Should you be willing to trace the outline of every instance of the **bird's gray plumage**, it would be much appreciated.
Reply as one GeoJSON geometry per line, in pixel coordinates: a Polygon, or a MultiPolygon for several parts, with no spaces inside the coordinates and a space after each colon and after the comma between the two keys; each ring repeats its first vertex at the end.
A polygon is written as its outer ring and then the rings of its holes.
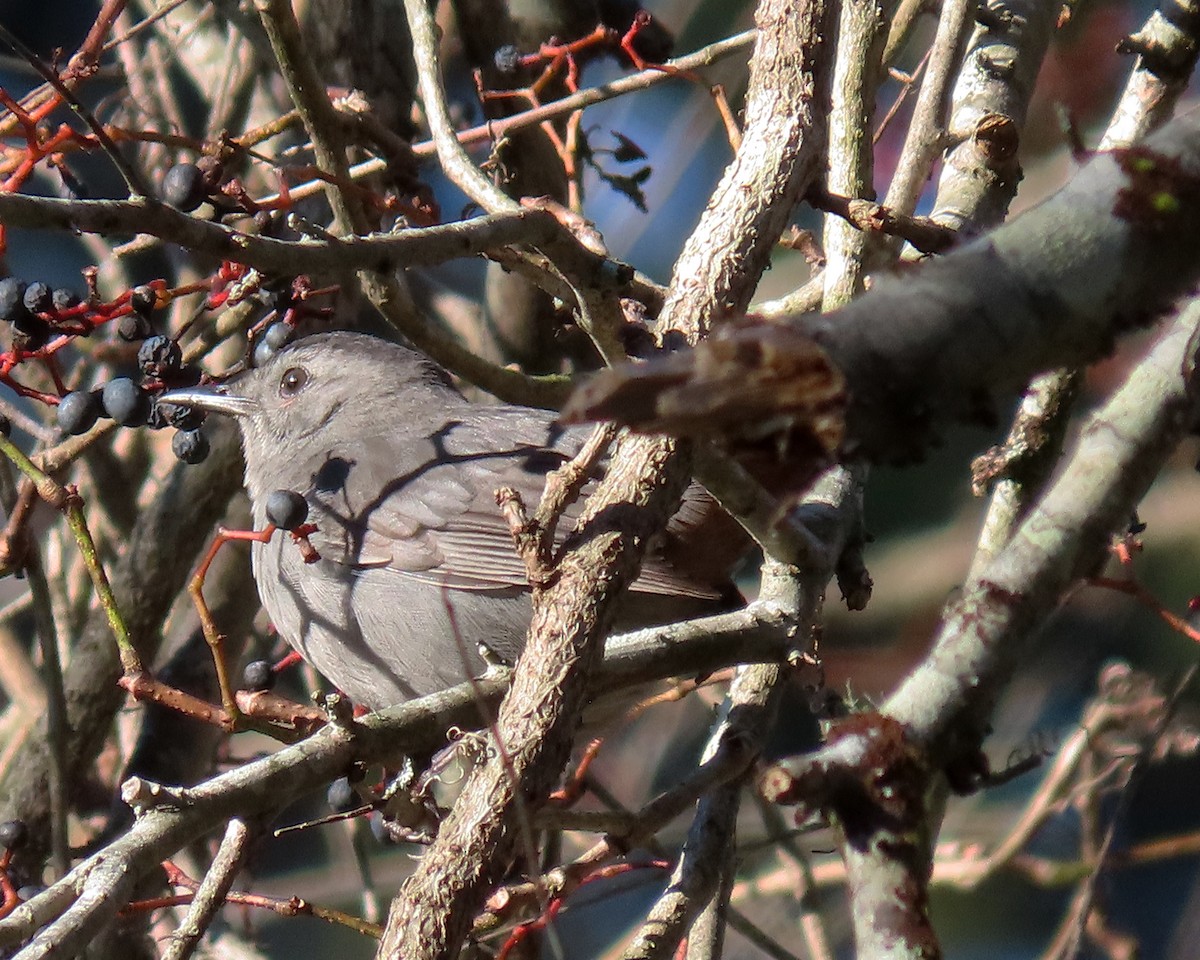
{"type": "MultiPolygon", "coordinates": [[[[520,651],[531,615],[526,571],[493,497],[497,487],[514,486],[532,510],[540,498],[546,474],[577,453],[588,432],[558,428],[551,412],[507,405],[489,406],[467,402],[440,368],[411,350],[368,336],[338,331],[305,338],[212,392],[180,390],[164,399],[236,414],[242,429],[247,486],[257,527],[266,524],[266,498],[277,489],[302,493],[317,531],[309,537],[321,559],[309,565],[289,536],[253,546],[254,572],[264,606],[281,635],[354,701],[381,707],[451,686],[485,669],[479,646],[510,663],[520,651]]],[[[714,505],[695,487],[661,542],[653,549],[627,603],[628,621],[658,622],[728,605],[732,585],[695,564],[686,538],[710,516],[714,505]]],[[[560,526],[569,530],[573,507],[560,526]]]]}

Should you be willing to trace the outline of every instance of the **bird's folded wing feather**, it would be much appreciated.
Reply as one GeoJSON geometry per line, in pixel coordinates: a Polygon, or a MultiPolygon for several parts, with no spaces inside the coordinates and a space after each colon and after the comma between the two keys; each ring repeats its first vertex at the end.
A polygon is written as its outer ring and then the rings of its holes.
{"type": "MultiPolygon", "coordinates": [[[[310,519],[319,528],[309,539],[323,559],[364,568],[384,568],[450,588],[479,590],[528,585],[526,567],[517,553],[509,527],[495,501],[495,490],[506,486],[515,488],[531,512],[539,502],[547,474],[576,453],[587,433],[561,431],[550,419],[531,422],[526,410],[518,417],[504,408],[470,408],[441,428],[432,439],[422,439],[406,446],[399,464],[371,454],[395,447],[355,437],[353,458],[331,450],[311,463],[312,485],[304,492],[313,508],[310,519]]],[[[633,590],[714,600],[725,595],[725,585],[696,580],[652,551],[633,590]]],[[[559,524],[560,540],[571,528],[581,506],[574,503],[559,524]]],[[[694,514],[698,506],[692,502],[683,513],[694,514]]]]}

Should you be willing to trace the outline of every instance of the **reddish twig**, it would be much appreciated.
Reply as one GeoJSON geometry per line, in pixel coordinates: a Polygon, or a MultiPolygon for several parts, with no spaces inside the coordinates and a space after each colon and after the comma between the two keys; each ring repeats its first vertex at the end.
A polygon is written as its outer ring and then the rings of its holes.
{"type": "MultiPolygon", "coordinates": [[[[243,715],[238,705],[224,652],[225,638],[218,628],[203,595],[203,584],[209,569],[221,547],[232,541],[267,543],[279,528],[273,522],[261,530],[231,530],[221,527],[189,583],[188,589],[201,622],[202,631],[212,652],[223,704],[230,728],[236,729],[243,715]]],[[[315,562],[319,557],[307,537],[318,529],[312,524],[303,524],[290,533],[294,542],[301,550],[306,562],[315,562]]]]}
{"type": "MultiPolygon", "coordinates": [[[[518,925],[509,935],[497,955],[497,960],[507,960],[513,950],[534,933],[543,929],[551,923],[566,903],[567,893],[551,898],[539,916],[533,920],[518,925]]],[[[618,863],[596,868],[580,880],[572,890],[576,890],[595,881],[607,879],[637,870],[644,869],[670,870],[671,866],[666,860],[654,860],[643,863],[618,863]]]]}
{"type": "MultiPolygon", "coordinates": [[[[285,900],[258,894],[231,891],[223,897],[225,903],[267,910],[284,917],[309,916],[348,928],[358,933],[378,939],[382,934],[382,927],[339,910],[318,906],[298,896],[294,896],[285,900]]],[[[121,916],[130,916],[138,913],[191,903],[200,885],[168,860],[163,863],[169,885],[187,890],[185,894],[145,899],[131,902],[121,912],[121,916]]]]}

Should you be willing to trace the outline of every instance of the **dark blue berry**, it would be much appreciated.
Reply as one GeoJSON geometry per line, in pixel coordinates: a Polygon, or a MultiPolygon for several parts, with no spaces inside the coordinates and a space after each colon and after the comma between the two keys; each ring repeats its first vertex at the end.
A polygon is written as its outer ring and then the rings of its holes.
{"type": "Polygon", "coordinates": [[[160,429],[166,426],[170,426],[178,430],[188,431],[198,429],[204,421],[206,416],[204,411],[176,404],[161,402],[156,399],[150,420],[151,428],[160,429]]]}
{"type": "Polygon", "coordinates": [[[73,290],[66,288],[58,288],[53,291],[52,296],[52,306],[55,311],[63,311],[68,310],[78,305],[82,302],[80,296],[73,290]]]}
{"type": "Polygon", "coordinates": [[[266,365],[275,355],[277,351],[274,347],[264,339],[260,339],[255,345],[252,357],[252,365],[256,368],[266,365]]]}
{"type": "Polygon", "coordinates": [[[56,411],[56,419],[59,427],[68,434],[77,435],[85,433],[95,424],[101,413],[100,407],[91,393],[87,391],[74,391],[61,398],[56,411]]]}
{"type": "Polygon", "coordinates": [[[184,212],[192,212],[205,201],[207,193],[202,172],[196,165],[189,163],[180,163],[171,167],[164,176],[161,191],[161,196],[164,202],[184,212]]]}
{"type": "Polygon", "coordinates": [[[269,690],[274,686],[276,675],[269,661],[263,660],[257,660],[247,663],[243,670],[242,685],[243,689],[256,692],[269,690]]]}
{"type": "Polygon", "coordinates": [[[363,803],[347,779],[343,777],[332,782],[327,791],[327,802],[333,813],[347,813],[361,807],[363,803]]]}
{"type": "Polygon", "coordinates": [[[210,451],[210,444],[204,433],[198,429],[177,431],[172,438],[172,451],[179,460],[187,464],[192,465],[202,462],[208,455],[210,451]]]}
{"type": "Polygon", "coordinates": [[[28,829],[24,821],[16,819],[0,823],[0,845],[9,850],[17,849],[24,845],[28,838],[28,829]]]}
{"type": "Polygon", "coordinates": [[[143,285],[134,288],[131,292],[130,305],[134,312],[147,318],[157,303],[157,296],[153,288],[148,285],[143,285]]]}
{"type": "Polygon", "coordinates": [[[494,50],[494,63],[497,70],[502,74],[509,75],[515,73],[520,65],[521,54],[517,47],[510,45],[504,45],[494,50]]]}
{"type": "Polygon", "coordinates": [[[45,313],[51,309],[53,300],[53,292],[49,285],[40,281],[28,285],[23,296],[23,303],[27,310],[33,313],[45,313]]]}
{"type": "Polygon", "coordinates": [[[265,511],[268,521],[285,530],[294,530],[307,520],[309,507],[305,498],[296,491],[280,489],[272,492],[267,498],[265,511]]]}
{"type": "Polygon", "coordinates": [[[102,389],[102,403],[107,416],[125,426],[143,426],[148,420],[152,407],[150,395],[141,387],[128,378],[117,378],[104,385],[102,389]]]}
{"type": "Polygon", "coordinates": [[[143,341],[138,352],[138,365],[147,376],[162,378],[178,370],[182,361],[181,350],[175,341],[163,335],[154,335],[143,341]]]}
{"type": "Polygon", "coordinates": [[[147,318],[137,313],[130,313],[119,318],[117,328],[118,335],[123,341],[132,342],[142,340],[151,335],[152,329],[150,322],[147,318]]]}
{"type": "Polygon", "coordinates": [[[23,281],[13,277],[9,277],[0,280],[0,320],[12,322],[28,314],[23,301],[26,285],[23,281]]]}
{"type": "Polygon", "coordinates": [[[276,322],[267,327],[263,335],[263,342],[268,344],[275,350],[281,349],[290,340],[292,333],[292,328],[289,324],[282,322],[276,322]]]}

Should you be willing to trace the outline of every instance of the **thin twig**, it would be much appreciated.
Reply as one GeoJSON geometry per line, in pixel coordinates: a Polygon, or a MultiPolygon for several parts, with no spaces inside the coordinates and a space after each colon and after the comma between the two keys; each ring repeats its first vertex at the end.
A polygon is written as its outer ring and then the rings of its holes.
{"type": "Polygon", "coordinates": [[[452,124],[441,78],[438,50],[439,33],[429,6],[424,0],[403,0],[413,43],[413,54],[417,69],[419,87],[426,116],[441,165],[446,175],[476,203],[487,212],[517,211],[520,206],[489,180],[471,160],[459,141],[452,124]]]}
{"type": "Polygon", "coordinates": [[[977,0],[945,0],[931,50],[929,65],[923,78],[914,113],[896,171],[888,190],[885,205],[897,213],[911,215],[927,180],[934,160],[941,151],[944,141],[949,91],[960,64],[962,50],[972,25],[977,0]]]}
{"type": "Polygon", "coordinates": [[[105,612],[116,641],[123,666],[128,674],[141,672],[142,666],[116,602],[90,533],[78,494],[60,485],[41,469],[6,437],[0,436],[0,452],[9,458],[34,484],[40,497],[53,507],[64,513],[70,529],[78,544],[101,605],[105,612]]]}
{"type": "Polygon", "coordinates": [[[0,39],[25,59],[57,94],[61,97],[90,129],[122,177],[131,195],[136,196],[149,196],[149,191],[140,173],[131,166],[121,153],[103,126],[74,94],[68,85],[18,38],[0,23],[0,39]]]}
{"type": "MultiPolygon", "coordinates": [[[[881,58],[887,24],[895,8],[896,0],[888,0],[881,4],[848,2],[841,7],[832,85],[832,107],[829,118],[829,169],[824,193],[841,194],[851,197],[873,195],[873,145],[870,138],[877,89],[882,78],[881,58]]],[[[861,291],[868,237],[861,234],[862,226],[855,221],[858,231],[852,230],[843,222],[827,217],[824,227],[823,244],[826,259],[822,307],[826,312],[842,305],[861,291]]]]}
{"type": "Polygon", "coordinates": [[[366,220],[359,199],[340,185],[351,181],[344,147],[340,140],[340,122],[314,64],[308,54],[290,0],[255,0],[255,4],[293,102],[299,112],[311,141],[318,166],[333,178],[325,183],[326,194],[341,233],[345,235],[368,233],[366,220]]]}
{"type": "Polygon", "coordinates": [[[230,821],[212,864],[194,895],[186,915],[173,934],[163,955],[163,960],[187,960],[198,947],[201,939],[221,907],[246,859],[251,832],[244,821],[235,818],[230,821]]]}
{"type": "Polygon", "coordinates": [[[1155,723],[1146,731],[1130,770],[1116,807],[1103,834],[1099,848],[1093,861],[1093,868],[1081,886],[1072,904],[1077,920],[1071,927],[1061,955],[1070,958],[1077,956],[1097,891],[1097,887],[1111,852],[1117,829],[1124,819],[1135,795],[1137,786],[1146,772],[1154,755],[1154,747],[1174,717],[1181,698],[1197,674],[1197,666],[1190,666],[1165,701],[1155,723]]]}

